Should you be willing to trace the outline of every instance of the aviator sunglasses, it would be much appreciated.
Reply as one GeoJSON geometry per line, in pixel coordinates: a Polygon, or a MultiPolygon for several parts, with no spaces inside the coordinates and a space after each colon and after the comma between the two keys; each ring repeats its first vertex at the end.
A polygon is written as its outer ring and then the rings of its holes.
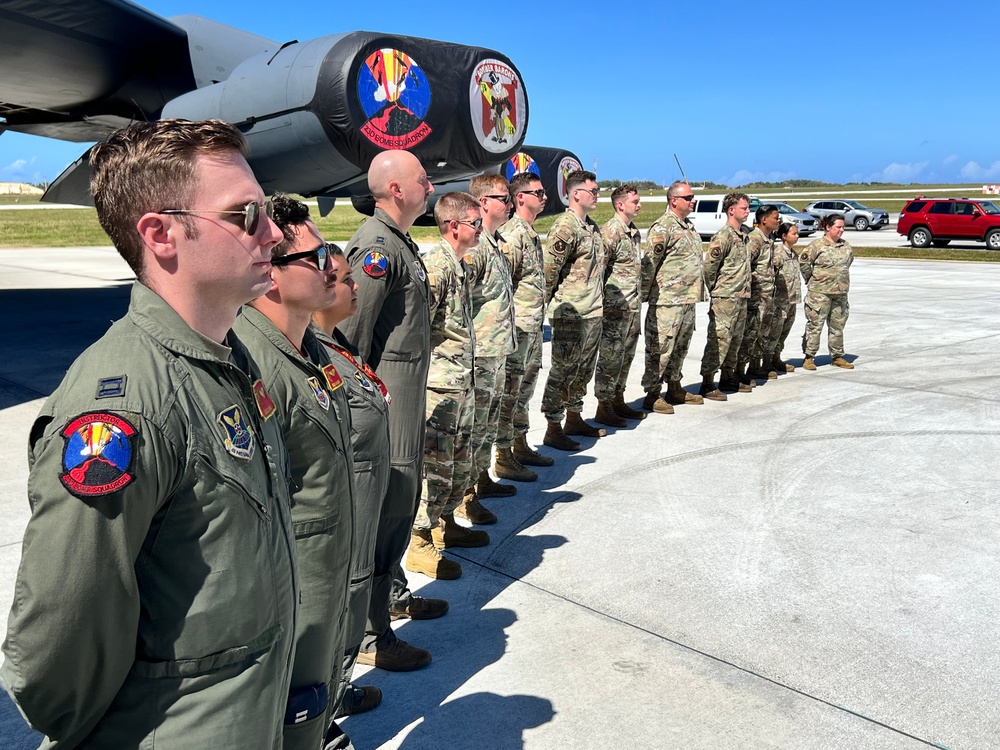
{"type": "Polygon", "coordinates": [[[244,219],[244,231],[251,236],[255,235],[259,225],[262,212],[271,220],[274,216],[272,200],[267,200],[262,204],[256,201],[251,201],[241,210],[182,209],[165,209],[158,212],[164,214],[188,214],[193,215],[208,214],[242,215],[244,219]]]}
{"type": "Polygon", "coordinates": [[[296,260],[307,258],[314,256],[317,269],[322,272],[326,269],[332,248],[340,249],[331,243],[325,243],[312,250],[291,254],[272,259],[271,264],[278,267],[284,266],[296,260]]]}

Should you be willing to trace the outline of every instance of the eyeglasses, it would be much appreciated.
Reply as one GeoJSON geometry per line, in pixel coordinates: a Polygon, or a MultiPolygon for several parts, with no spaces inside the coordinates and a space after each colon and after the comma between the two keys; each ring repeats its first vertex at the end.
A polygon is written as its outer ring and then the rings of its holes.
{"type": "Polygon", "coordinates": [[[277,267],[285,266],[296,260],[307,258],[314,256],[317,269],[322,272],[326,269],[330,252],[330,247],[328,243],[324,244],[312,250],[287,255],[272,259],[271,264],[277,267]]]}
{"type": "Polygon", "coordinates": [[[682,195],[672,196],[675,198],[688,201],[689,202],[695,199],[693,194],[688,194],[690,195],[682,195]]]}
{"type": "Polygon", "coordinates": [[[508,193],[503,195],[485,195],[484,197],[493,199],[501,202],[506,205],[510,203],[511,199],[508,193]]]}
{"type": "Polygon", "coordinates": [[[582,190],[591,194],[593,197],[599,197],[600,189],[596,187],[592,189],[579,188],[575,188],[574,191],[578,190],[582,190]]]}
{"type": "Polygon", "coordinates": [[[546,193],[544,189],[537,189],[535,190],[528,190],[520,191],[521,194],[533,195],[540,200],[546,197],[546,193]]]}
{"type": "Polygon", "coordinates": [[[273,219],[274,213],[272,200],[267,200],[262,204],[256,201],[251,201],[241,210],[180,209],[165,209],[158,212],[164,214],[191,214],[195,215],[204,213],[215,214],[242,215],[244,219],[244,231],[251,236],[255,235],[259,225],[261,213],[266,214],[269,219],[273,219]]]}
{"type": "Polygon", "coordinates": [[[483,222],[481,218],[474,220],[454,220],[459,224],[465,224],[476,229],[481,229],[483,222]]]}

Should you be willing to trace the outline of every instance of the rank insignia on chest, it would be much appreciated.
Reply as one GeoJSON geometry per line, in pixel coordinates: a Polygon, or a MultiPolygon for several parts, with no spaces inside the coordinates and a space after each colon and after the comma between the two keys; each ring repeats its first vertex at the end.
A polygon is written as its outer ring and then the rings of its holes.
{"type": "Polygon", "coordinates": [[[388,262],[387,257],[379,251],[370,251],[365,257],[363,265],[364,272],[369,276],[373,278],[381,278],[385,276],[387,272],[388,262]]]}
{"type": "Polygon", "coordinates": [[[361,386],[367,390],[371,391],[375,390],[374,386],[370,380],[359,370],[355,372],[354,376],[361,386]]]}
{"type": "Polygon", "coordinates": [[[63,460],[64,473],[59,478],[70,493],[77,497],[84,498],[110,494],[124,488],[134,480],[132,466],[134,454],[136,430],[132,424],[117,415],[101,412],[92,412],[75,417],[61,433],[65,441],[63,460]]]}
{"type": "Polygon", "coordinates": [[[307,381],[318,403],[324,411],[328,411],[330,404],[330,400],[329,395],[321,385],[319,379],[315,377],[308,377],[307,381]]]}
{"type": "Polygon", "coordinates": [[[218,423],[223,429],[225,449],[233,456],[244,460],[249,460],[253,457],[255,450],[255,442],[254,437],[238,405],[234,405],[218,413],[218,423]]]}
{"type": "Polygon", "coordinates": [[[261,416],[265,421],[270,418],[276,410],[275,405],[262,381],[258,379],[253,385],[252,388],[258,410],[261,416]]]}
{"type": "Polygon", "coordinates": [[[331,392],[335,391],[343,386],[343,381],[340,375],[333,365],[329,364],[322,368],[327,384],[331,392]]]}
{"type": "Polygon", "coordinates": [[[414,263],[417,275],[421,282],[427,281],[427,275],[423,265],[420,260],[415,260],[414,263]]]}

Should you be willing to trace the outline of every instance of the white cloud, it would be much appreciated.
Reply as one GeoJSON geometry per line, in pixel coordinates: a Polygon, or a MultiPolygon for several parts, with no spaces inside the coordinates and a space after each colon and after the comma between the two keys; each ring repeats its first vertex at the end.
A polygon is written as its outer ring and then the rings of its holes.
{"type": "Polygon", "coordinates": [[[23,181],[31,179],[32,175],[29,174],[29,169],[35,162],[35,156],[30,159],[18,159],[0,169],[0,181],[23,181]]]}
{"type": "Polygon", "coordinates": [[[719,180],[719,183],[732,186],[737,186],[755,182],[779,182],[795,178],[795,172],[782,172],[778,171],[764,172],[752,172],[742,168],[730,177],[725,177],[719,180]]]}
{"type": "Polygon", "coordinates": [[[929,163],[928,161],[913,163],[900,163],[894,162],[885,167],[884,169],[869,176],[868,181],[877,182],[898,182],[903,183],[915,181],[927,167],[929,163]]]}
{"type": "Polygon", "coordinates": [[[963,178],[973,180],[991,179],[1000,177],[1000,160],[994,162],[988,167],[983,167],[974,161],[967,162],[961,169],[959,173],[963,178]]]}
{"type": "Polygon", "coordinates": [[[945,157],[942,163],[944,165],[950,165],[957,161],[958,156],[954,154],[945,157]]]}

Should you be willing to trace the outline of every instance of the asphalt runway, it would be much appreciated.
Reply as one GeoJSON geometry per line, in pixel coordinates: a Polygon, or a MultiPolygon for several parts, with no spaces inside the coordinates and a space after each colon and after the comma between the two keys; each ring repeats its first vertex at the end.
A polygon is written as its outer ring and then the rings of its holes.
{"type": "MultiPolygon", "coordinates": [[[[448,598],[452,611],[439,621],[397,622],[399,636],[434,651],[434,662],[421,672],[396,674],[371,670],[357,681],[384,689],[383,706],[343,722],[357,748],[629,748],[857,750],[940,748],[979,750],[1000,749],[1000,612],[996,588],[1000,553],[1000,265],[859,259],[854,263],[847,348],[856,370],[832,369],[824,349],[817,372],[797,371],[724,402],[677,408],[676,415],[654,415],[564,455],[512,498],[485,501],[500,517],[488,547],[456,553],[465,573],[457,582],[410,577],[423,594],[448,598]]],[[[26,436],[35,413],[70,361],[126,309],[130,274],[112,250],[0,250],[0,311],[8,322],[0,371],[0,424],[7,439],[0,463],[0,628],[6,623],[25,522],[26,436]]],[[[16,740],[17,718],[9,703],[0,706],[0,748],[31,747],[30,740],[16,740]]],[[[706,317],[703,303],[683,382],[691,389],[697,381],[706,317]]],[[[641,397],[642,345],[626,396],[635,404],[641,397]]],[[[803,321],[801,308],[785,354],[795,365],[803,321]]],[[[544,423],[534,404],[532,442],[540,444],[544,423]]],[[[592,416],[597,403],[588,396],[584,416],[592,416]]]]}

